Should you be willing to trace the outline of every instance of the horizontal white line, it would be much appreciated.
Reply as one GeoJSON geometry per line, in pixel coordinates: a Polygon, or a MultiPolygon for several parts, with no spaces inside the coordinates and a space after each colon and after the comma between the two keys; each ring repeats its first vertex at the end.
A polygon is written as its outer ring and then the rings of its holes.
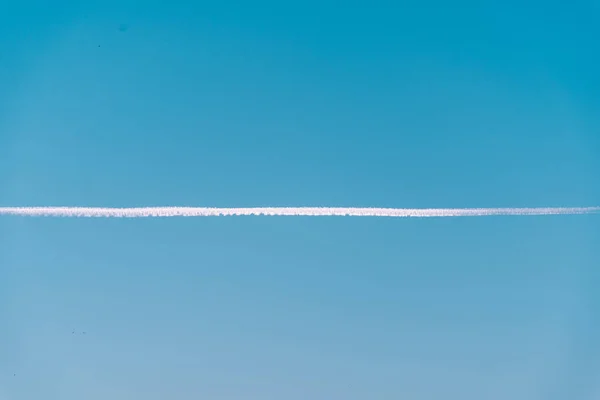
{"type": "Polygon", "coordinates": [[[121,217],[132,218],[155,217],[191,217],[260,215],[279,216],[360,216],[383,217],[456,217],[479,216],[496,216],[555,215],[591,214],[600,212],[600,207],[499,208],[436,208],[424,209],[390,208],[298,207],[270,207],[236,208],[184,207],[147,207],[125,208],[83,207],[0,207],[0,215],[63,217],[95,217],[106,218],[121,217]]]}

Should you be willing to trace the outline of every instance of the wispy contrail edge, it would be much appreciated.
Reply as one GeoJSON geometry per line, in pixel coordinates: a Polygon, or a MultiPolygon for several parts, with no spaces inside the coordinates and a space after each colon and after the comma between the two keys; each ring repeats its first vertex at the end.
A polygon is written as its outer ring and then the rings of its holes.
{"type": "Polygon", "coordinates": [[[550,207],[528,208],[444,208],[417,209],[399,208],[370,208],[348,207],[267,207],[233,208],[189,207],[142,207],[120,208],[94,207],[0,207],[0,215],[62,217],[88,217],[111,218],[117,217],[134,218],[159,217],[192,217],[261,215],[280,216],[360,216],[383,217],[447,217],[492,216],[561,215],[591,214],[600,212],[600,207],[550,207]]]}

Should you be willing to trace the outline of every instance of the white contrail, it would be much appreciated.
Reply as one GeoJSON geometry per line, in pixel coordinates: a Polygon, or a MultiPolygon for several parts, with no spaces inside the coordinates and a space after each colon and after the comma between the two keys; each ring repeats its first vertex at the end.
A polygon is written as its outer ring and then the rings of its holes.
{"type": "Polygon", "coordinates": [[[448,208],[418,209],[396,208],[316,207],[270,207],[236,208],[182,207],[146,207],[124,208],[86,207],[0,207],[0,215],[66,217],[96,217],[107,218],[120,217],[133,218],[156,217],[194,217],[256,215],[283,216],[360,216],[383,217],[456,217],[479,216],[497,216],[556,215],[590,214],[600,212],[600,207],[508,208],[448,208]]]}

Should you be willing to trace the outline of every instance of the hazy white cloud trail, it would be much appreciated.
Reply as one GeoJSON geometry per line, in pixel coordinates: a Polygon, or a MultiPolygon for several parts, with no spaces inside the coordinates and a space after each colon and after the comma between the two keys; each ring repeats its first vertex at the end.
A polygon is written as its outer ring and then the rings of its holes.
{"type": "Polygon", "coordinates": [[[182,207],[146,207],[124,208],[86,207],[0,207],[0,215],[60,217],[89,217],[112,218],[117,217],[134,218],[157,217],[199,217],[222,216],[249,216],[254,215],[277,216],[359,216],[382,217],[457,217],[480,216],[516,216],[539,215],[567,215],[600,213],[600,207],[508,208],[449,208],[417,209],[395,208],[317,207],[270,207],[236,208],[182,207]]]}

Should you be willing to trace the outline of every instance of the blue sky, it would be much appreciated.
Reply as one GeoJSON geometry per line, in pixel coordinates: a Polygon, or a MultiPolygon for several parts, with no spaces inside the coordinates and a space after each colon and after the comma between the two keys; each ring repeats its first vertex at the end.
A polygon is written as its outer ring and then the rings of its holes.
{"type": "MultiPolygon", "coordinates": [[[[156,206],[161,205],[220,206],[530,207],[543,206],[594,206],[600,203],[600,6],[597,2],[541,2],[489,4],[474,2],[353,3],[341,9],[335,2],[148,2],[96,2],[0,5],[0,205],[156,206]]],[[[213,399],[401,399],[593,399],[600,395],[599,334],[600,233],[597,215],[581,216],[468,218],[464,219],[230,218],[149,220],[0,219],[0,399],[208,398],[213,399]]]]}

